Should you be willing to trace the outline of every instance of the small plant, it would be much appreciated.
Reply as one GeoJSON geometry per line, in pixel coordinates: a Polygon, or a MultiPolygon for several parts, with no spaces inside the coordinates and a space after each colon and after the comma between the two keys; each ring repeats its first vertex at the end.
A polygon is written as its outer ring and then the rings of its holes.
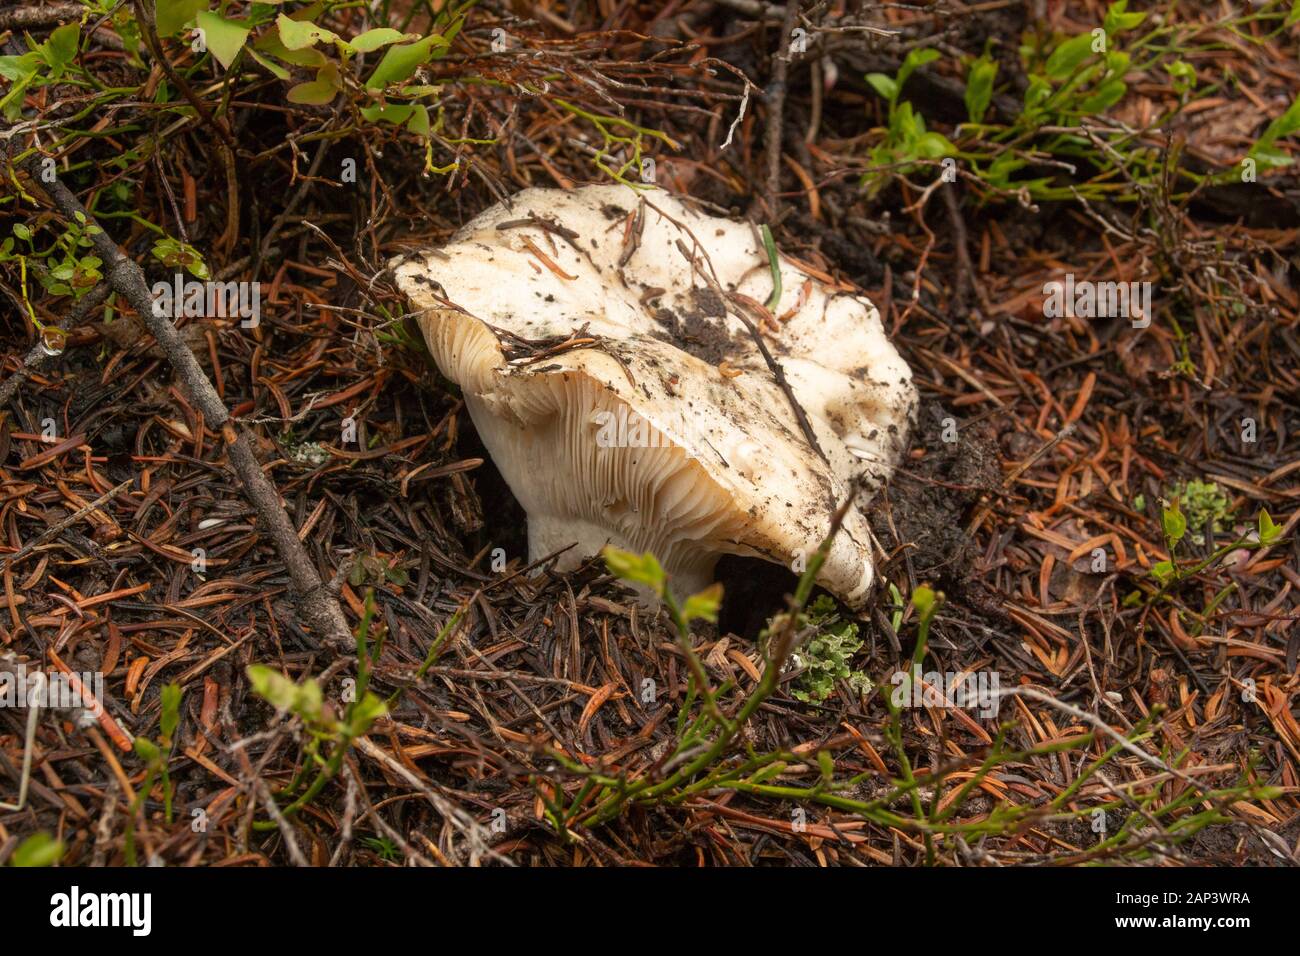
{"type": "Polygon", "coordinates": [[[28,38],[29,51],[20,55],[0,56],[0,76],[10,83],[9,90],[0,101],[0,111],[6,120],[13,122],[19,119],[26,95],[43,86],[58,81],[76,58],[80,47],[81,29],[79,22],[72,22],[54,29],[46,41],[38,44],[28,38]]]}
{"type": "Polygon", "coordinates": [[[165,237],[156,241],[151,250],[153,257],[170,268],[183,268],[198,279],[207,281],[210,277],[210,273],[199,252],[190,245],[170,237],[165,237]]]}
{"type": "Polygon", "coordinates": [[[65,848],[64,843],[45,831],[37,831],[21,842],[14,851],[8,864],[13,867],[45,867],[54,865],[62,858],[65,848]]]}
{"type": "MultiPolygon", "coordinates": [[[[250,665],[247,672],[253,691],[281,712],[288,712],[301,720],[309,737],[298,771],[287,788],[276,796],[278,800],[291,800],[283,810],[284,817],[292,816],[310,803],[337,774],[353,741],[365,734],[377,719],[388,712],[387,704],[367,690],[372,667],[382,649],[382,635],[372,651],[369,645],[369,634],[375,611],[373,590],[367,590],[362,620],[357,631],[358,674],[353,692],[340,717],[326,704],[321,686],[315,678],[295,683],[275,669],[264,665],[250,665]]],[[[273,821],[259,821],[253,825],[261,830],[276,826],[273,821]]]]}
{"type": "Polygon", "coordinates": [[[168,824],[173,823],[173,787],[170,779],[168,765],[174,745],[174,737],[179,721],[182,692],[179,685],[173,683],[165,686],[161,693],[161,710],[157,743],[142,735],[135,738],[133,745],[136,755],[145,762],[146,776],[132,806],[132,812],[126,823],[125,838],[125,854],[128,865],[135,865],[134,834],[135,818],[142,808],[156,781],[160,779],[163,792],[165,819],[168,824]]]}
{"type": "Polygon", "coordinates": [[[1216,482],[1204,482],[1193,479],[1177,486],[1170,497],[1181,503],[1185,509],[1187,525],[1190,530],[1189,538],[1197,545],[1204,545],[1203,531],[1209,525],[1215,533],[1223,532],[1230,521],[1233,513],[1230,500],[1216,482]]]}
{"type": "Polygon", "coordinates": [[[383,836],[369,836],[361,839],[360,843],[372,851],[382,860],[386,862],[395,862],[401,859],[401,853],[399,847],[390,838],[383,836]]]}
{"type": "MultiPolygon", "coordinates": [[[[996,199],[1064,201],[1081,199],[1139,200],[1141,192],[1165,185],[1167,151],[1144,142],[1140,131],[1082,129],[1090,118],[1103,116],[1127,96],[1129,74],[1164,71],[1178,100],[1149,123],[1152,128],[1164,126],[1198,95],[1209,96],[1220,89],[1211,85],[1199,86],[1195,68],[1182,57],[1196,41],[1187,26],[1148,21],[1148,12],[1128,10],[1128,0],[1111,2],[1101,24],[1078,35],[1027,41],[1018,49],[1028,82],[1014,115],[1000,119],[988,116],[997,90],[998,64],[988,53],[967,62],[964,99],[968,121],[958,126],[951,139],[929,128],[911,103],[901,99],[904,83],[919,68],[940,59],[938,49],[913,49],[895,76],[871,72],[864,79],[888,104],[886,130],[870,154],[871,168],[861,180],[869,196],[874,196],[893,178],[906,176],[919,165],[950,157],[974,176],[968,177],[986,201],[996,199]],[[1047,173],[1054,168],[1077,176],[1087,171],[1082,181],[1062,182],[1047,173]],[[1014,178],[1021,170],[1034,170],[1029,178],[1014,178]]],[[[1300,97],[1280,116],[1274,118],[1246,154],[1254,168],[1264,170],[1290,165],[1291,159],[1277,144],[1300,131],[1300,97]]],[[[1242,28],[1251,20],[1274,21],[1280,31],[1300,19],[1298,11],[1275,6],[1254,13],[1225,15],[1216,25],[1251,43],[1266,42],[1242,28]]],[[[1236,181],[1242,174],[1237,166],[1204,174],[1175,163],[1177,177],[1188,183],[1236,181]]]]}
{"type": "MultiPolygon", "coordinates": [[[[1119,829],[1087,852],[1096,859],[1119,856],[1135,861],[1149,860],[1154,852],[1146,828],[1157,821],[1167,845],[1177,845],[1209,825],[1229,820],[1226,810],[1238,801],[1274,798],[1282,790],[1253,783],[1253,764],[1230,787],[1210,789],[1192,783],[1179,797],[1162,801],[1162,787],[1131,781],[1099,804],[1079,791],[1116,756],[1153,736],[1162,707],[1156,706],[1124,736],[1110,732],[1108,745],[1084,764],[1069,786],[1042,805],[998,803],[991,811],[963,819],[960,815],[968,800],[998,768],[1017,765],[1038,756],[1090,751],[1103,740],[1099,729],[1023,749],[1012,746],[1014,724],[1002,724],[984,756],[964,765],[914,770],[906,748],[901,707],[887,694],[878,695],[890,714],[884,732],[897,767],[878,796],[862,800],[859,789],[870,778],[880,779],[874,768],[848,777],[836,775],[836,758],[829,749],[797,753],[785,750],[760,752],[751,744],[732,754],[745,723],[778,686],[785,666],[811,621],[828,622],[825,602],[808,606],[814,580],[827,553],[833,530],[802,576],[788,611],[773,617],[762,676],[755,689],[743,695],[732,680],[712,689],[690,640],[689,622],[693,617],[715,618],[720,594],[716,586],[680,604],[672,594],[662,568],[651,554],[636,555],[607,547],[605,557],[612,574],[648,586],[663,598],[689,665],[688,690],[676,720],[676,733],[659,765],[666,770],[627,777],[552,749],[555,761],[584,782],[570,798],[559,784],[536,779],[535,788],[550,823],[563,838],[573,839],[571,830],[607,824],[630,805],[675,805],[729,791],[757,798],[820,805],[919,836],[931,864],[946,840],[1013,833],[1033,821],[1076,821],[1100,811],[1121,817],[1119,829]],[[817,778],[810,784],[792,776],[796,768],[817,778]],[[968,768],[957,780],[949,778],[953,770],[968,768]]],[[[944,596],[923,585],[910,596],[918,631],[909,674],[917,672],[927,653],[929,630],[944,596]]],[[[1176,777],[1185,754],[1167,764],[1149,757],[1176,777]]],[[[840,643],[857,637],[840,629],[840,643]]],[[[895,613],[896,630],[904,611],[895,613]]]]}
{"type": "Polygon", "coordinates": [[[102,280],[102,260],[91,251],[97,227],[74,221],[56,236],[48,248],[38,248],[39,225],[33,228],[23,223],[14,223],[11,234],[0,243],[0,264],[17,261],[20,274],[20,292],[27,317],[43,337],[48,329],[60,338],[63,334],[57,327],[44,325],[37,316],[29,299],[29,273],[49,295],[71,295],[78,300],[102,280]]]}
{"type": "MultiPolygon", "coordinates": [[[[939,58],[940,54],[936,49],[911,50],[894,78],[881,73],[867,74],[866,80],[888,103],[887,135],[871,152],[872,167],[895,168],[900,175],[906,175],[918,161],[939,159],[957,153],[956,147],[943,135],[927,129],[924,119],[908,101],[899,102],[899,97],[906,81],[916,69],[939,58]]],[[[862,178],[869,195],[873,196],[889,181],[885,171],[872,170],[862,178]]]]}
{"type": "MultiPolygon", "coordinates": [[[[1180,501],[1176,498],[1164,507],[1161,518],[1162,531],[1170,557],[1154,565],[1150,571],[1159,584],[1159,589],[1150,596],[1153,600],[1162,597],[1173,586],[1200,573],[1237,549],[1252,550],[1273,545],[1281,539],[1282,528],[1275,524],[1267,511],[1263,509],[1259,512],[1256,531],[1215,549],[1211,555],[1187,567],[1182,566],[1174,553],[1188,532],[1188,521],[1180,506],[1180,501]]],[[[1138,591],[1136,597],[1130,596],[1129,604],[1141,599],[1138,591]]]]}
{"type": "MultiPolygon", "coordinates": [[[[799,630],[812,629],[815,633],[791,657],[792,664],[804,670],[796,680],[792,694],[796,699],[806,702],[822,702],[832,694],[837,680],[846,680],[853,689],[861,693],[869,693],[874,685],[864,672],[851,668],[851,658],[864,644],[858,636],[858,624],[840,617],[834,601],[826,595],[818,597],[800,617],[799,630]]],[[[760,645],[768,639],[768,633],[765,629],[760,635],[760,645]]]]}
{"type": "Polygon", "coordinates": [[[348,575],[349,583],[356,588],[365,585],[379,586],[387,583],[397,587],[405,586],[409,581],[409,575],[405,569],[397,565],[397,558],[387,559],[378,554],[366,553],[358,556],[348,575]]]}

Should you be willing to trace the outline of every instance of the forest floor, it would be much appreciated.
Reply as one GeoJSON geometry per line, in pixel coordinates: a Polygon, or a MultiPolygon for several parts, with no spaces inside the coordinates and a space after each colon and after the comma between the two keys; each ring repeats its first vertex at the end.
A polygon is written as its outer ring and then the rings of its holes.
{"type": "Polygon", "coordinates": [[[1288,156],[1300,127],[1300,4],[1033,2],[778,5],[758,1],[225,4],[95,2],[0,6],[0,91],[9,156],[0,190],[0,665],[102,675],[102,714],[61,712],[0,709],[0,863],[694,865],[1294,864],[1300,861],[1300,288],[1300,187],[1288,156]],[[385,264],[398,252],[443,243],[467,220],[520,188],[640,179],[647,167],[658,186],[771,228],[783,253],[867,294],[914,373],[922,401],[905,460],[869,508],[881,550],[873,610],[856,620],[842,609],[816,626],[859,645],[822,700],[796,699],[801,674],[787,668],[765,692],[764,624],[787,610],[795,576],[752,560],[724,559],[722,615],[679,634],[595,560],[570,575],[528,566],[525,517],[478,438],[458,391],[433,367],[385,264]],[[129,301],[122,277],[94,244],[96,225],[154,282],[176,275],[260,283],[260,322],[208,315],[180,320],[180,340],[233,419],[223,427],[129,301]],[[923,635],[924,672],[995,674],[1007,695],[996,716],[952,706],[892,707],[889,676],[908,666],[923,635]],[[1063,314],[1050,307],[1049,282],[1150,282],[1151,314],[1063,314]],[[297,533],[277,537],[233,459],[240,433],[297,533]],[[298,34],[310,22],[346,41],[381,26],[435,40],[350,45],[298,34]],[[692,673],[701,664],[727,719],[754,701],[743,727],[707,717],[692,673]],[[88,214],[83,221],[46,188],[55,177],[88,214]],[[339,613],[359,652],[327,632],[339,613]],[[696,767],[692,747],[720,741],[717,755],[696,767]],[[326,581],[304,612],[303,581],[326,581]]]}

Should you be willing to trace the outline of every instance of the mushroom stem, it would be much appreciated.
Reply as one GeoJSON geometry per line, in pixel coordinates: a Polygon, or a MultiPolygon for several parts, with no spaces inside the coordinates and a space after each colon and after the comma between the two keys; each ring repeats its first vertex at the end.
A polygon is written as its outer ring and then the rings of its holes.
{"type": "MultiPolygon", "coordinates": [[[[563,571],[573,570],[608,545],[639,553],[646,549],[603,527],[577,518],[547,514],[530,514],[528,520],[529,562],[535,562],[565,548],[556,561],[556,569],[563,571]]],[[[656,554],[669,576],[669,584],[674,594],[684,598],[709,586],[714,581],[714,571],[718,558],[717,554],[704,552],[690,556],[695,560],[684,561],[669,555],[656,554]]],[[[652,598],[646,590],[642,597],[652,598]]]]}

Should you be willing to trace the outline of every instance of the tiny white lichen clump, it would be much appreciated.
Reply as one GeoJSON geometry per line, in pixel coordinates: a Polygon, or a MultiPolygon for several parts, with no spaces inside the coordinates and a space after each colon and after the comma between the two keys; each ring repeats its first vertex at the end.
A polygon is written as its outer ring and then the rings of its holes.
{"type": "Polygon", "coordinates": [[[862,605],[872,582],[870,535],[862,508],[901,454],[917,401],[910,371],[884,333],[878,312],[865,298],[780,256],[781,296],[770,312],[763,305],[774,291],[769,257],[753,225],[707,215],[657,189],[641,193],[616,185],[564,190],[528,189],[472,220],[444,248],[393,260],[398,285],[418,309],[426,341],[442,373],[459,384],[484,443],[528,515],[530,560],[566,548],[559,567],[572,567],[607,544],[656,554],[683,593],[708,583],[720,554],[752,555],[797,568],[817,550],[835,510],[859,479],[864,486],[832,546],[818,581],[850,605],[862,605]]]}

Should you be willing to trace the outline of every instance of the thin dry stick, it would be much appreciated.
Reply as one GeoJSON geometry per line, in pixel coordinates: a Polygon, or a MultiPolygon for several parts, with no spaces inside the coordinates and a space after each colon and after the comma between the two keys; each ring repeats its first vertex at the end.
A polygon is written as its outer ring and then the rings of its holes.
{"type": "Polygon", "coordinates": [[[955,305],[958,315],[963,316],[968,312],[968,294],[974,293],[987,314],[987,303],[983,302],[982,290],[978,285],[968,246],[967,233],[955,191],[950,183],[943,182],[942,193],[952,230],[956,259],[955,305]]]}
{"type": "Polygon", "coordinates": [[[1188,774],[1171,766],[1159,758],[1147,753],[1108,725],[1097,716],[1030,687],[1019,686],[997,692],[999,697],[1021,696],[1054,707],[1069,715],[1086,722],[1116,742],[1122,749],[1154,767],[1177,778],[1204,794],[1206,790],[1188,774]]]}
{"type": "Polygon", "coordinates": [[[292,828],[277,805],[263,779],[255,776],[252,781],[252,785],[259,800],[277,825],[281,833],[286,851],[294,865],[301,867],[307,867],[311,865],[299,845],[292,828]]]}
{"type": "Polygon", "coordinates": [[[103,506],[127,488],[132,483],[129,479],[120,483],[94,501],[50,526],[36,538],[24,545],[12,555],[0,556],[0,572],[17,562],[37,548],[55,537],[87,515],[103,506]]]}
{"type": "Polygon", "coordinates": [[[296,593],[300,617],[309,629],[341,648],[352,645],[352,634],[338,601],[326,587],[298,537],[297,532],[284,509],[279,494],[263,472],[246,437],[236,427],[219,395],[173,324],[154,310],[154,302],[141,267],[123,253],[62,181],[44,182],[38,172],[40,155],[35,153],[20,165],[68,220],[79,220],[85,224],[112,288],[128,302],[162,349],[179,378],[190,400],[227,445],[229,460],[287,570],[296,593]]]}
{"type": "Polygon", "coordinates": [[[23,810],[26,804],[28,789],[30,783],[40,702],[40,693],[45,688],[46,679],[43,673],[37,672],[34,676],[33,686],[27,701],[29,711],[24,734],[24,749],[20,774],[18,799],[16,803],[0,802],[0,810],[16,812],[23,810]]]}
{"type": "Polygon", "coordinates": [[[480,858],[487,857],[507,866],[515,866],[514,861],[492,849],[488,832],[480,823],[461,808],[434,791],[431,786],[423,781],[398,761],[366,737],[358,737],[355,742],[358,749],[421,792],[440,815],[465,837],[470,846],[472,854],[480,858]]]}
{"type": "Polygon", "coordinates": [[[332,854],[327,866],[332,867],[338,866],[343,857],[353,840],[353,825],[356,815],[357,807],[358,787],[355,775],[351,773],[351,768],[347,766],[345,775],[346,785],[344,811],[340,830],[340,841],[332,854]]]}
{"type": "Polygon", "coordinates": [[[0,10],[0,30],[20,29],[32,29],[52,26],[66,21],[79,19],[86,10],[80,3],[64,2],[39,7],[29,6],[6,7],[0,10]]]}
{"type": "Polygon", "coordinates": [[[765,144],[766,178],[764,197],[768,221],[775,223],[778,218],[777,196],[779,189],[784,108],[790,60],[793,55],[791,38],[801,5],[799,0],[791,0],[786,7],[781,29],[780,48],[774,59],[771,81],[766,91],[767,109],[767,124],[765,144]]]}

